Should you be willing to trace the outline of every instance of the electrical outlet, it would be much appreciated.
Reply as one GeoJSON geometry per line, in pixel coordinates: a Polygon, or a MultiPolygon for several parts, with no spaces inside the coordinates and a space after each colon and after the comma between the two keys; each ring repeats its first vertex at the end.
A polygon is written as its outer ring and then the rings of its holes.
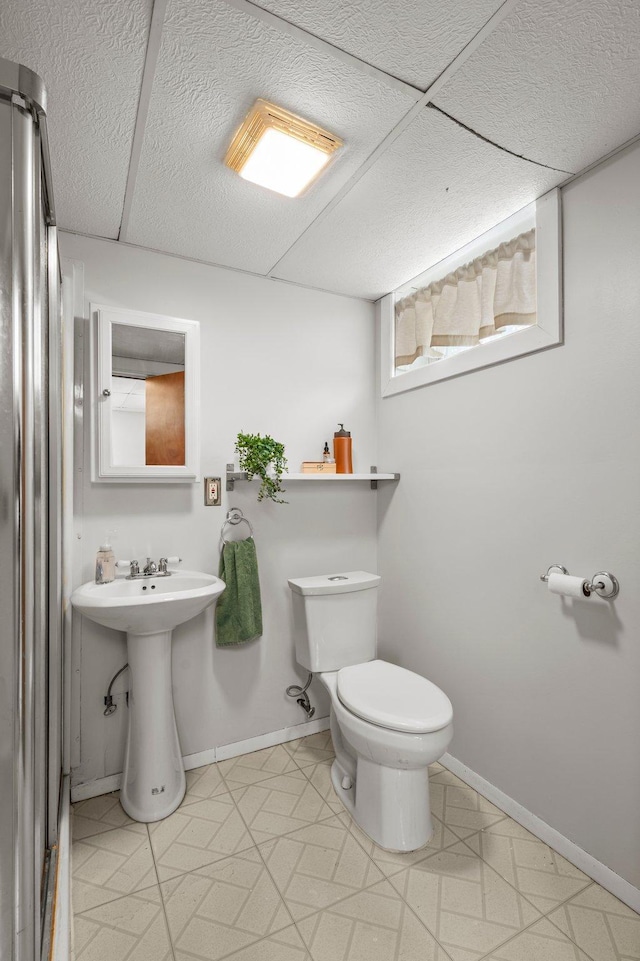
{"type": "Polygon", "coordinates": [[[221,506],[221,477],[206,477],[204,480],[204,500],[205,506],[221,506]]]}

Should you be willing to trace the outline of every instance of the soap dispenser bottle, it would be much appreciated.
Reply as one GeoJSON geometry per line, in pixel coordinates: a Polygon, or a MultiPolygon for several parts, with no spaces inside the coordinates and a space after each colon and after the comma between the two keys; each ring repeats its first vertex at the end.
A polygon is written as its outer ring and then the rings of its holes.
{"type": "Polygon", "coordinates": [[[106,584],[115,580],[115,575],[116,571],[115,564],[115,555],[109,542],[101,545],[97,553],[96,557],[95,580],[96,584],[106,584]]]}
{"type": "Polygon", "coordinates": [[[343,474],[348,474],[353,473],[352,458],[352,441],[350,432],[344,430],[344,424],[340,423],[340,430],[334,433],[334,453],[336,465],[336,473],[343,474]]]}

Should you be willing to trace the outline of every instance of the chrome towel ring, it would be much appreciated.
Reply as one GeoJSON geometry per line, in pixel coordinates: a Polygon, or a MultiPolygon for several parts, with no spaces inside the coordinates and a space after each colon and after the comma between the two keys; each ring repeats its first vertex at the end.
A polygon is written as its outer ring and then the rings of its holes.
{"type": "Polygon", "coordinates": [[[222,550],[223,546],[231,541],[225,538],[225,531],[228,525],[232,525],[235,526],[241,523],[247,524],[249,531],[248,537],[253,537],[254,532],[251,523],[244,515],[241,509],[232,507],[228,510],[225,521],[221,529],[220,542],[220,550],[222,550]]]}

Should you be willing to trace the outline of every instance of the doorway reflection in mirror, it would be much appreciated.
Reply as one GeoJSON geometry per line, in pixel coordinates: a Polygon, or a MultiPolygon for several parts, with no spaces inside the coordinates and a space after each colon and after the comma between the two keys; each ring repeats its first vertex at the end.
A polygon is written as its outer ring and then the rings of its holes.
{"type": "Polygon", "coordinates": [[[185,464],[185,335],[174,331],[151,330],[143,327],[114,323],[112,327],[111,416],[112,452],[114,466],[181,466],[185,464]]]}

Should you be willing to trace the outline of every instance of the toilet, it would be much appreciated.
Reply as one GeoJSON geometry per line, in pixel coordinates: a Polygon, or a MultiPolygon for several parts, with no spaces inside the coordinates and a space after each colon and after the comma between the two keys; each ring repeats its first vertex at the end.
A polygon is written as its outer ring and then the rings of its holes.
{"type": "Polygon", "coordinates": [[[452,706],[447,696],[434,684],[416,673],[376,658],[377,636],[377,589],[382,579],[377,575],[358,570],[344,573],[291,579],[287,582],[292,591],[296,656],[298,663],[319,677],[331,696],[331,730],[336,757],[331,769],[332,784],[344,805],[360,828],[381,848],[402,852],[417,850],[427,844],[433,832],[430,810],[428,766],[446,751],[453,735],[452,706]]]}

